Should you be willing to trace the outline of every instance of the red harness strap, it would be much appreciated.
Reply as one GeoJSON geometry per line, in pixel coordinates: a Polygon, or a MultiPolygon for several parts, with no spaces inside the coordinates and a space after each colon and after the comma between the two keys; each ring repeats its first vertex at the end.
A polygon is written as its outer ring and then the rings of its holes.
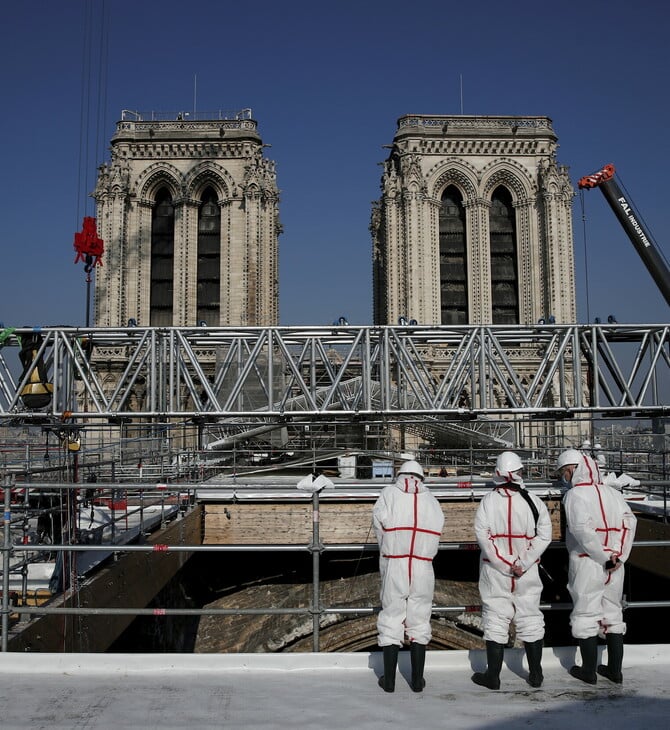
{"type": "MultiPolygon", "coordinates": [[[[510,491],[502,485],[496,489],[499,492],[504,492],[504,496],[508,499],[507,508],[507,532],[501,533],[489,533],[489,540],[492,544],[497,558],[502,562],[510,567],[515,565],[507,559],[501,554],[495,541],[499,539],[507,539],[508,543],[508,553],[512,555],[512,539],[523,539],[532,540],[535,536],[530,536],[524,533],[515,533],[512,529],[512,497],[516,490],[510,491]]],[[[485,559],[485,562],[491,562],[485,559]]]]}
{"type": "Polygon", "coordinates": [[[433,557],[427,557],[415,554],[415,543],[417,534],[420,533],[440,536],[440,532],[419,527],[418,524],[418,492],[413,492],[413,524],[410,526],[383,527],[384,532],[388,532],[407,531],[411,532],[410,545],[409,552],[404,554],[394,554],[382,553],[382,557],[390,559],[408,559],[408,574],[410,583],[412,579],[412,559],[421,560],[431,562],[433,557]]]}

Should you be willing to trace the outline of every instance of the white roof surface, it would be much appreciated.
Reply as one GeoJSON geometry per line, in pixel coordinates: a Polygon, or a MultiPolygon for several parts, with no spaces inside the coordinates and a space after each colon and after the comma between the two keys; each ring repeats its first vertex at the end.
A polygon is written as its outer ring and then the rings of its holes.
{"type": "Polygon", "coordinates": [[[429,651],[426,657],[426,688],[423,693],[413,693],[408,686],[409,655],[401,651],[395,694],[385,693],[377,685],[382,653],[238,654],[56,654],[0,653],[0,724],[4,730],[19,728],[87,728],[139,728],[143,730],[173,728],[221,728],[230,729],[291,728],[362,730],[389,727],[429,730],[434,728],[516,730],[521,727],[626,730],[670,727],[670,653],[666,645],[626,646],[624,661],[624,684],[618,687],[601,677],[593,688],[571,677],[567,671],[575,659],[576,647],[544,649],[545,684],[538,690],[526,684],[522,649],[506,650],[500,691],[491,691],[472,684],[470,674],[485,667],[484,651],[429,651]]]}

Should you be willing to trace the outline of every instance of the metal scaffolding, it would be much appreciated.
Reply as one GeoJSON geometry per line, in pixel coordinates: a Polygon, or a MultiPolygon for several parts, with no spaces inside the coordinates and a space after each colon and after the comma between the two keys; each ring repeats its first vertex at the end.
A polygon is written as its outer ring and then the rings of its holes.
{"type": "MultiPolygon", "coordinates": [[[[373,614],[379,611],[379,606],[325,606],[322,601],[320,557],[327,550],[359,553],[379,551],[376,543],[324,544],[320,534],[320,506],[330,495],[296,493],[296,498],[305,503],[311,500],[312,520],[312,538],[309,543],[275,544],[136,544],[65,544],[31,545],[24,541],[12,541],[10,537],[12,519],[12,478],[6,478],[2,490],[4,505],[3,543],[0,549],[0,571],[2,579],[2,589],[0,597],[0,613],[2,620],[0,635],[0,651],[7,652],[10,625],[9,620],[12,613],[26,617],[53,615],[93,616],[106,615],[150,616],[154,617],[215,615],[222,616],[285,615],[294,614],[312,617],[312,651],[320,651],[320,633],[324,626],[324,618],[327,614],[344,616],[373,614]],[[44,605],[26,606],[25,591],[19,606],[14,605],[9,589],[9,578],[11,562],[21,556],[40,555],[40,550],[58,554],[96,552],[105,549],[114,554],[139,552],[163,555],[168,552],[185,552],[191,554],[198,552],[309,552],[312,558],[311,600],[308,606],[266,606],[227,608],[202,607],[197,608],[151,607],[147,608],[111,606],[99,607],[72,605],[54,605],[52,601],[44,605]]],[[[467,605],[433,606],[432,613],[438,615],[479,612],[481,604],[467,605]]],[[[468,551],[480,549],[475,542],[442,542],[439,550],[468,551]]],[[[626,607],[646,608],[669,607],[670,601],[665,600],[624,602],[626,607]]],[[[670,543],[667,539],[643,540],[639,539],[634,542],[636,549],[668,547],[670,543]]],[[[539,605],[543,611],[564,611],[572,608],[570,603],[552,602],[539,605]]],[[[662,516],[667,517],[667,498],[668,482],[659,483],[663,496],[662,516]]],[[[53,485],[39,484],[24,484],[25,490],[36,492],[46,489],[53,489],[53,485]]],[[[60,484],[58,489],[74,494],[80,485],[60,484]]],[[[172,493],[173,498],[182,501],[184,494],[177,488],[172,493]]],[[[552,541],[550,548],[565,548],[563,541],[552,541]]],[[[132,491],[141,498],[145,487],[138,486],[132,491]]],[[[14,520],[17,525],[26,522],[18,515],[14,520]]],[[[175,512],[169,519],[179,519],[183,514],[175,512]]],[[[382,488],[378,485],[371,488],[378,495],[382,488]]],[[[21,570],[25,564],[17,563],[14,570],[21,570]]],[[[207,490],[206,485],[199,485],[199,493],[207,490]]],[[[14,505],[15,510],[21,511],[21,505],[14,505]]],[[[643,488],[640,493],[654,493],[643,488]]]]}
{"type": "Polygon", "coordinates": [[[45,416],[78,422],[111,419],[151,420],[198,419],[205,423],[243,423],[254,424],[323,420],[443,419],[469,421],[507,415],[553,419],[602,415],[657,417],[670,413],[670,325],[616,325],[572,325],[432,327],[410,326],[399,327],[155,328],[19,328],[5,335],[0,344],[0,423],[39,423],[45,416]],[[33,409],[26,404],[25,392],[44,379],[49,383],[50,403],[33,409]],[[21,368],[15,355],[24,337],[39,334],[32,361],[21,368]]]}

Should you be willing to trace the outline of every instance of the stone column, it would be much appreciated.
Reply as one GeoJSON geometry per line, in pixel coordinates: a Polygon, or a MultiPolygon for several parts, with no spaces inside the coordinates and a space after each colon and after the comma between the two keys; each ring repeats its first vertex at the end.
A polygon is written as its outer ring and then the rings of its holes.
{"type": "Polygon", "coordinates": [[[533,241],[540,241],[540,234],[536,211],[533,201],[528,198],[515,202],[516,233],[519,299],[519,324],[534,324],[542,313],[537,310],[542,308],[541,304],[543,300],[541,293],[541,275],[540,246],[533,245],[533,241]]]}
{"type": "Polygon", "coordinates": [[[139,309],[138,314],[139,318],[138,323],[142,326],[150,326],[150,301],[151,279],[151,235],[153,203],[148,200],[142,200],[138,202],[135,217],[135,223],[129,231],[130,238],[135,242],[139,264],[135,277],[138,285],[138,299],[139,309]]]}
{"type": "Polygon", "coordinates": [[[440,261],[439,220],[440,200],[426,199],[425,208],[427,222],[425,226],[426,249],[426,267],[423,284],[424,294],[422,303],[423,307],[420,323],[441,325],[441,296],[440,261]]]}
{"type": "Polygon", "coordinates": [[[470,324],[489,324],[492,320],[489,227],[489,219],[490,201],[478,197],[475,201],[465,200],[467,240],[468,250],[468,287],[470,319],[470,324]]]}
{"type": "Polygon", "coordinates": [[[220,267],[220,323],[231,322],[231,291],[233,275],[231,268],[231,232],[232,228],[231,217],[232,200],[229,198],[220,202],[221,214],[220,267]]]}
{"type": "Polygon", "coordinates": [[[256,326],[258,322],[258,314],[256,308],[258,289],[259,225],[260,203],[260,192],[254,187],[244,192],[244,204],[246,215],[246,238],[244,272],[245,282],[241,316],[243,324],[247,326],[256,326]]]}
{"type": "MultiPolygon", "coordinates": [[[[184,198],[179,206],[181,223],[181,236],[175,235],[175,280],[174,313],[173,320],[175,325],[192,326],[198,326],[197,307],[198,275],[198,217],[200,201],[189,198],[184,198]]],[[[175,210],[175,229],[177,222],[177,214],[175,210]]]]}

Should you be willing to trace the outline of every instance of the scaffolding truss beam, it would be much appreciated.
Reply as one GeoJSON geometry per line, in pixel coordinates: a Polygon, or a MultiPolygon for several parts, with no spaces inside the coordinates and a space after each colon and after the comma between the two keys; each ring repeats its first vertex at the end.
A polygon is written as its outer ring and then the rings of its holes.
{"type": "Polygon", "coordinates": [[[431,420],[437,417],[465,421],[509,415],[549,419],[596,415],[661,417],[670,412],[670,325],[540,325],[536,326],[399,327],[153,328],[40,328],[44,343],[31,367],[22,368],[17,357],[21,337],[35,330],[18,329],[4,340],[0,352],[0,423],[37,421],[66,416],[73,421],[104,419],[160,420],[189,419],[212,423],[272,423],[295,420],[431,420]],[[45,374],[54,391],[49,405],[38,410],[27,408],[22,395],[45,374]]]}

